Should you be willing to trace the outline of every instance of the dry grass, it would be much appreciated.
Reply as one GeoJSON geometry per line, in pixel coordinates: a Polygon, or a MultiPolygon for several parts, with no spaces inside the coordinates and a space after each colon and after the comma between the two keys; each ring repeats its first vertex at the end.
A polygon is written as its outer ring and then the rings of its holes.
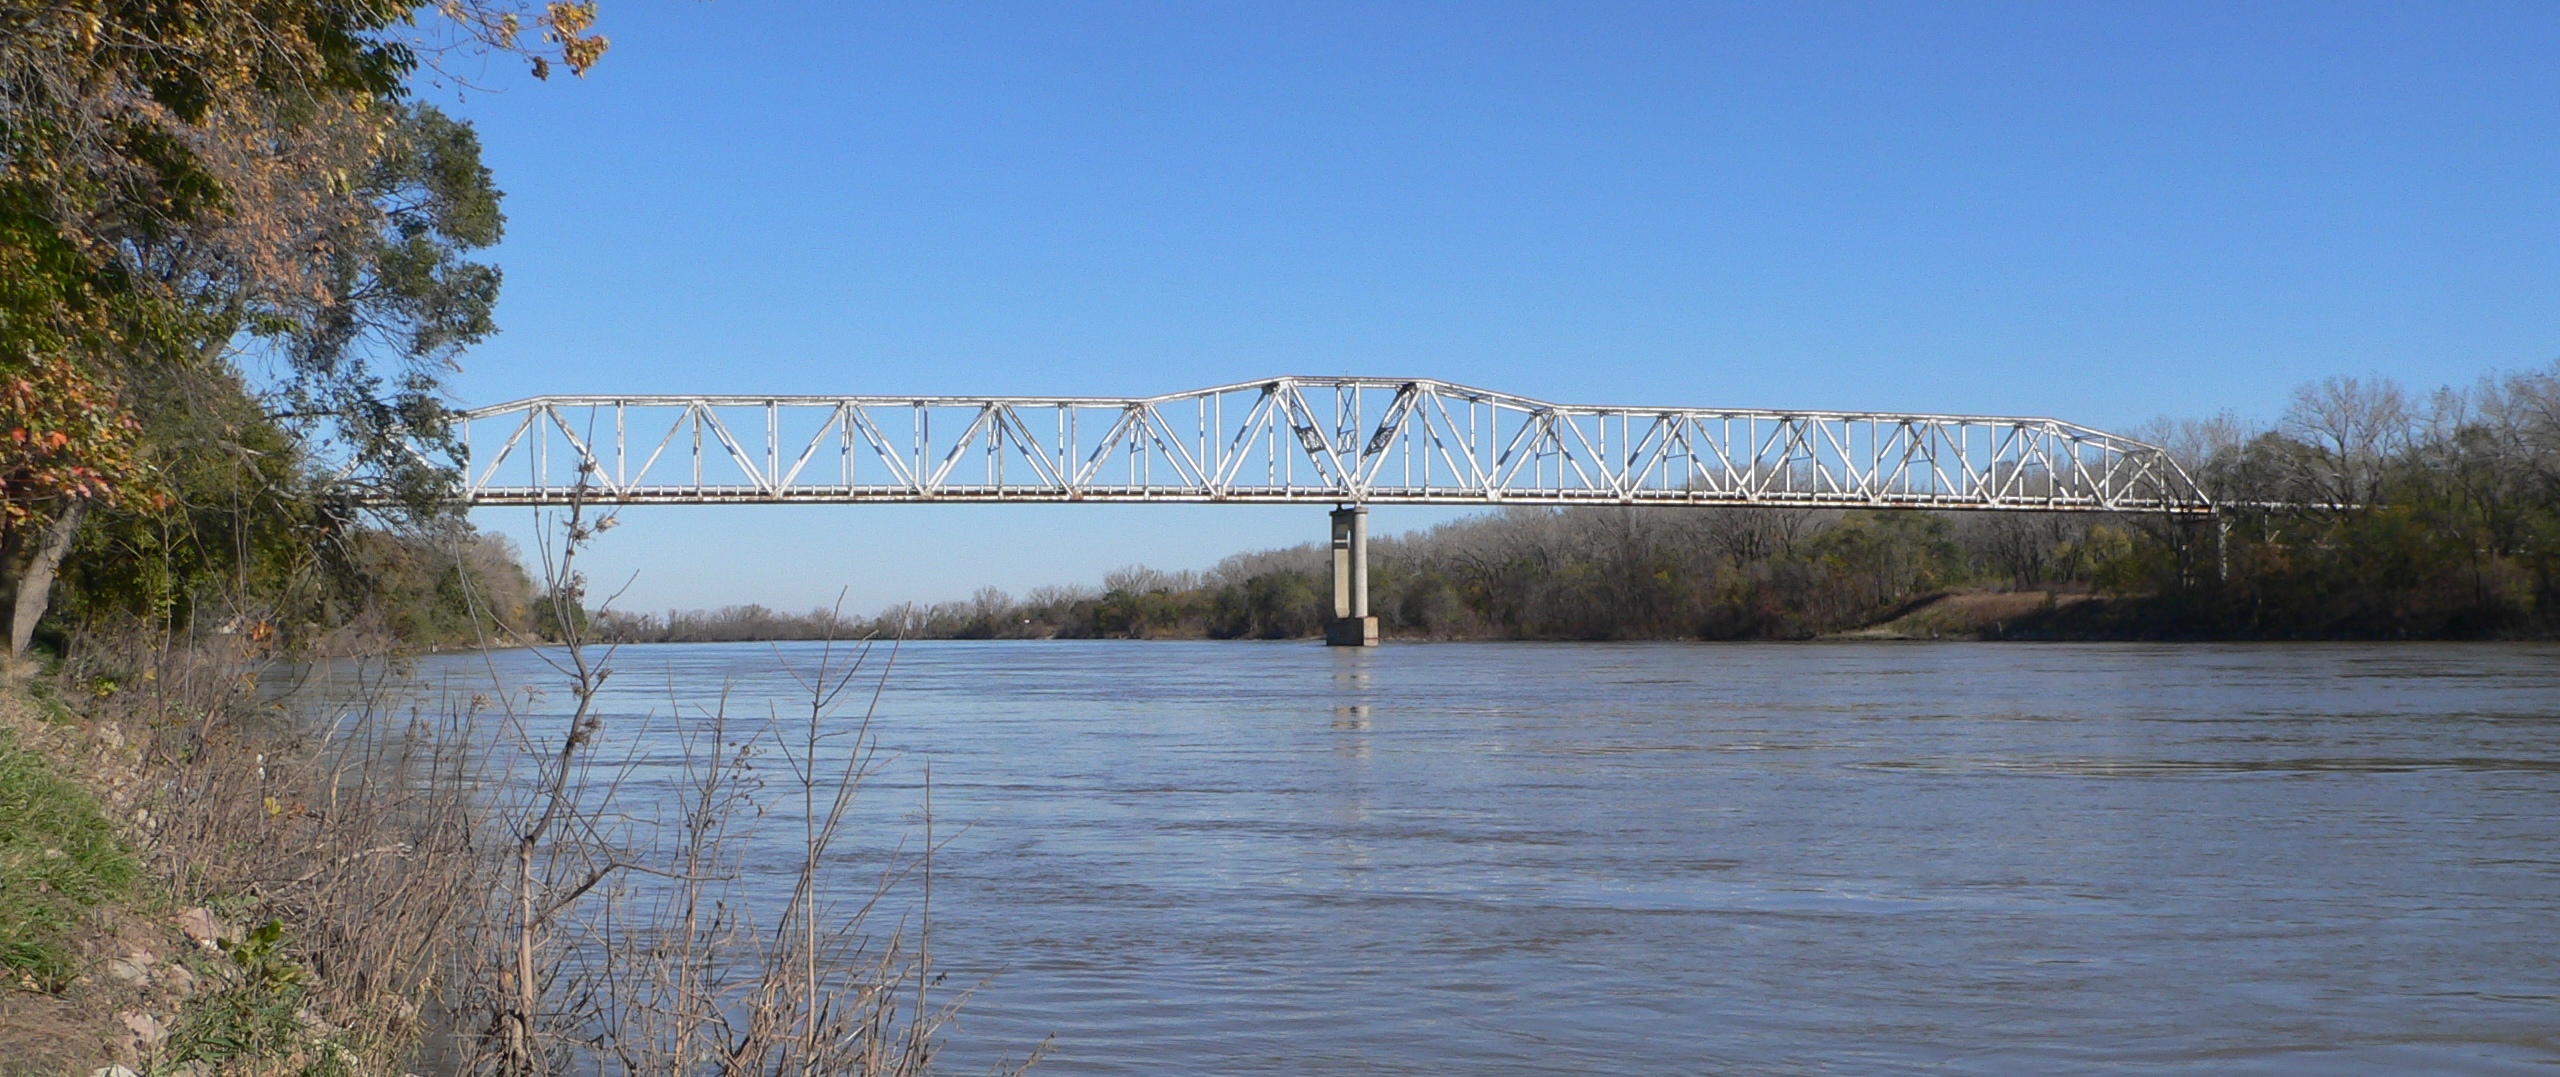
{"type": "Polygon", "coordinates": [[[467,718],[390,713],[380,692],[361,693],[329,727],[315,728],[260,696],[254,673],[241,657],[134,636],[84,639],[60,676],[66,687],[93,696],[92,720],[129,733],[139,747],[139,781],[130,794],[132,828],[151,882],[140,904],[168,911],[206,909],[225,926],[276,924],[283,935],[268,953],[210,949],[180,939],[174,949],[194,949],[206,988],[166,1022],[172,1033],[147,1046],[145,1062],[228,1062],[302,1054],[343,1072],[387,1068],[419,1042],[422,1014],[447,959],[448,941],[470,922],[487,890],[487,860],[479,847],[476,775],[471,773],[467,718]],[[240,1014],[285,1014],[291,1028],[239,1028],[240,1014]]]}

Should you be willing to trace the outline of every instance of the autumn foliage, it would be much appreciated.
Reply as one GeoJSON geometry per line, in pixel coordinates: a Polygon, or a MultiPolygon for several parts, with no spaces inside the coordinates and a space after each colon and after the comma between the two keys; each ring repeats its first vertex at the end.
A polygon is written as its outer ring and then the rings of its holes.
{"type": "Polygon", "coordinates": [[[6,429],[6,443],[0,443],[0,510],[9,526],[20,526],[48,506],[71,498],[109,506],[157,502],[139,465],[140,424],[118,406],[112,389],[60,360],[38,360],[0,377],[0,426],[6,429]]]}

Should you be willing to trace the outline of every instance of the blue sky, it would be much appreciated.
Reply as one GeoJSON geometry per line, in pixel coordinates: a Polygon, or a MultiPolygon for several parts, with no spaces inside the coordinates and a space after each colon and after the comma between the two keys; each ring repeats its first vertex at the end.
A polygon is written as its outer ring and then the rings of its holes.
{"type": "MultiPolygon", "coordinates": [[[[471,354],[452,388],[467,406],[547,392],[1148,394],[1283,373],[1422,374],[1565,401],[2049,414],[2104,427],[2226,410],[2272,418],[2294,384],[2334,374],[2385,374],[2425,387],[2560,358],[2560,5],[2536,4],[1179,4],[915,5],[606,0],[610,54],[585,81],[488,74],[489,90],[425,95],[476,121],[509,212],[500,336],[471,354]]],[[[1202,568],[1229,551],[1321,538],[1323,512],[1269,507],[865,507],[633,509],[591,561],[639,609],[755,601],[787,608],[960,597],[976,587],[1093,581],[1120,564],[1202,568]]],[[[1418,527],[1446,513],[1380,509],[1378,528],[1418,527]]],[[[525,510],[484,510],[482,527],[528,534],[525,510]]]]}

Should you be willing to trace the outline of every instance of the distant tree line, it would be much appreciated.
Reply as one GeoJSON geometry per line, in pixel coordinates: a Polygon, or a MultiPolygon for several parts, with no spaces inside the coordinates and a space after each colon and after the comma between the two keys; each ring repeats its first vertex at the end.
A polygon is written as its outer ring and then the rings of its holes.
{"type": "Polygon", "coordinates": [[[2117,604],[2117,622],[2188,634],[2295,637],[2548,636],[2560,630],[2560,363],[2417,396],[2388,379],[2333,378],[2298,389],[2287,412],[2272,429],[2257,430],[2233,418],[2161,424],[2152,436],[2179,456],[2224,510],[2229,533],[2221,571],[2181,582],[2182,566],[2197,559],[2190,532],[2139,543],[2123,559],[2111,589],[2139,600],[2117,604]]]}
{"type": "MultiPolygon", "coordinates": [[[[2389,381],[2340,378],[2301,388],[2279,423],[2260,430],[2233,418],[2155,424],[2148,436],[2171,451],[2224,510],[2213,519],[2091,514],[1683,508],[1508,509],[1372,543],[1372,607],[1391,636],[1456,639],[1798,639],[1868,625],[1948,591],[2048,591],[2094,599],[2055,605],[2002,626],[2003,635],[2096,638],[2351,638],[2548,636],[2560,627],[2560,364],[2417,397],[2389,381]]],[[[914,638],[1190,637],[1288,639],[1318,635],[1331,609],[1325,548],[1311,544],[1232,556],[1203,574],[1125,568],[1095,587],[1050,587],[1018,599],[990,587],[963,602],[898,606],[871,618],[782,614],[760,607],[607,619],[606,632],[622,639],[701,641],[903,635],[914,638]]]]}

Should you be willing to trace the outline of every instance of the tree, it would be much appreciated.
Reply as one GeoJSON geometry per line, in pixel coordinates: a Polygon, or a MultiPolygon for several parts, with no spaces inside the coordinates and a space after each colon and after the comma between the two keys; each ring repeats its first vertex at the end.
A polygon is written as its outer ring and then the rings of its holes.
{"type": "Polygon", "coordinates": [[[134,481],[137,424],[114,405],[106,388],[59,359],[31,358],[16,363],[0,362],[0,427],[5,427],[5,441],[0,441],[0,570],[13,585],[0,590],[13,655],[23,652],[42,612],[57,569],[92,502],[115,504],[156,498],[134,481]]]}
{"type": "Polygon", "coordinates": [[[2299,499],[2345,511],[2380,501],[2387,463],[2410,446],[2414,422],[2405,392],[2392,380],[2332,377],[2298,389],[2280,428],[2299,448],[2289,456],[2289,469],[2299,499]]]}
{"type": "Polygon", "coordinates": [[[243,326],[281,362],[274,410],[310,441],[327,442],[352,480],[394,498],[413,515],[432,515],[446,503],[452,474],[418,453],[420,446],[458,456],[437,391],[443,374],[456,368],[459,353],[495,332],[493,312],[501,280],[499,269],[467,257],[498,242],[504,228],[499,199],[472,128],[427,106],[391,105],[368,161],[358,160],[352,199],[364,211],[351,214],[315,260],[313,286],[243,310],[243,326]]]}
{"type": "Polygon", "coordinates": [[[276,356],[277,420],[316,451],[423,512],[443,487],[435,469],[396,445],[404,436],[433,446],[445,435],[434,387],[459,350],[489,333],[497,272],[462,257],[497,238],[496,198],[467,127],[402,101],[410,77],[454,51],[522,55],[540,78],[557,62],[582,75],[604,52],[591,3],[552,2],[537,10],[505,0],[199,0],[189,3],[0,0],[0,328],[0,380],[16,379],[29,421],[91,421],[98,435],[33,446],[0,494],[0,585],[19,650],[64,551],[91,509],[155,486],[140,399],[178,385],[219,390],[242,378],[244,354],[276,356]]]}

